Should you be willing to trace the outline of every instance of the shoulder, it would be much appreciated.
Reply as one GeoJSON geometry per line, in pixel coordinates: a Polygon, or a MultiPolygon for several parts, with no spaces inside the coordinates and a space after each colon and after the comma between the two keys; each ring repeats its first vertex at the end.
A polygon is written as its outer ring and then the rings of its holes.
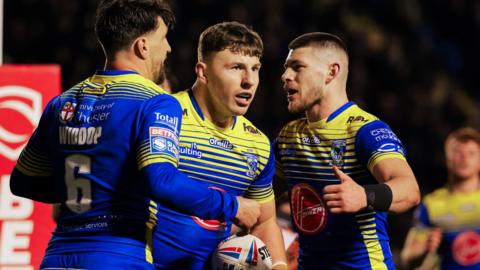
{"type": "Polygon", "coordinates": [[[446,187],[442,187],[442,188],[437,189],[430,193],[425,196],[423,200],[424,202],[424,204],[428,205],[437,201],[441,201],[448,197],[450,193],[446,187]]]}
{"type": "Polygon", "coordinates": [[[162,93],[163,94],[158,94],[154,96],[153,96],[145,101],[147,105],[145,106],[164,106],[169,107],[181,109],[181,106],[178,100],[170,94],[162,93]]]}
{"type": "Polygon", "coordinates": [[[290,133],[295,133],[299,130],[307,125],[308,125],[307,119],[305,117],[303,118],[297,119],[289,122],[285,125],[284,125],[279,134],[280,135],[290,133]]]}
{"type": "Polygon", "coordinates": [[[184,108],[187,107],[190,101],[190,96],[188,90],[184,90],[176,93],[172,95],[181,105],[183,109],[184,108]]]}
{"type": "Polygon", "coordinates": [[[120,98],[131,100],[147,101],[148,100],[154,98],[159,95],[169,96],[168,92],[167,92],[153,82],[141,76],[127,76],[124,78],[118,78],[118,80],[113,80],[104,85],[107,87],[107,92],[106,97],[110,96],[120,98]]]}
{"type": "Polygon", "coordinates": [[[358,130],[359,129],[369,124],[374,122],[379,121],[379,118],[372,114],[364,110],[357,105],[355,104],[349,108],[347,112],[344,116],[345,124],[346,124],[348,129],[358,130]]]}

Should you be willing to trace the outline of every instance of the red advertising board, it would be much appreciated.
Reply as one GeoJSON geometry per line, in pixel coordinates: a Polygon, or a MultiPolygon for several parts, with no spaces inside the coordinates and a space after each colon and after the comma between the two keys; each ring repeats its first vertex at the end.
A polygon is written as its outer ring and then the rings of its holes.
{"type": "Polygon", "coordinates": [[[56,65],[5,65],[0,67],[0,269],[19,270],[38,269],[54,225],[51,212],[51,206],[12,195],[9,188],[9,180],[11,172],[21,151],[39,122],[42,112],[49,100],[61,92],[60,66],[56,65]]]}

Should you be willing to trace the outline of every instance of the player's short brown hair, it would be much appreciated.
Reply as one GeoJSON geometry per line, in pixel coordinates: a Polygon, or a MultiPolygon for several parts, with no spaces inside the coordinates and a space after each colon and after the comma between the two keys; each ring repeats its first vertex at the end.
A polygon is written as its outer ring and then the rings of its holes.
{"type": "Polygon", "coordinates": [[[198,59],[202,60],[211,53],[218,52],[228,49],[233,52],[261,58],[263,51],[263,43],[261,38],[258,33],[240,22],[230,21],[232,22],[224,22],[213,25],[209,27],[201,33],[198,44],[198,59]]]}
{"type": "Polygon", "coordinates": [[[331,47],[339,49],[345,52],[348,58],[348,50],[346,45],[341,38],[335,35],[329,33],[323,32],[312,32],[310,33],[306,33],[297,37],[289,43],[288,48],[292,50],[297,49],[302,47],[313,46],[325,47],[326,48],[331,47]]]}
{"type": "Polygon", "coordinates": [[[450,143],[453,140],[464,143],[469,141],[473,141],[479,145],[480,147],[480,132],[475,129],[471,127],[464,127],[456,130],[450,133],[445,141],[445,145],[444,146],[446,150],[448,148],[447,147],[450,143]]]}
{"type": "Polygon", "coordinates": [[[112,57],[118,50],[128,47],[137,38],[158,28],[158,17],[161,17],[166,25],[170,28],[174,26],[175,20],[173,12],[169,5],[163,0],[102,0],[96,10],[95,32],[98,40],[102,45],[108,57],[112,57]]]}

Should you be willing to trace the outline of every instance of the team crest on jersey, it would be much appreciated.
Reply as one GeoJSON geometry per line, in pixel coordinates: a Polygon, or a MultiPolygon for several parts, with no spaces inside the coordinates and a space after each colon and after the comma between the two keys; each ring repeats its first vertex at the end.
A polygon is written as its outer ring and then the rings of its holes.
{"type": "Polygon", "coordinates": [[[258,163],[258,156],[252,153],[243,153],[247,160],[248,171],[247,169],[246,174],[246,175],[250,177],[255,178],[257,177],[258,163]]]}
{"type": "Polygon", "coordinates": [[[343,166],[344,162],[344,155],[346,151],[346,140],[333,140],[332,142],[331,151],[332,165],[340,167],[343,166]]]}
{"type": "Polygon", "coordinates": [[[60,113],[59,118],[60,122],[64,124],[67,122],[71,121],[74,115],[75,115],[76,103],[68,102],[66,102],[63,107],[60,113]]]}

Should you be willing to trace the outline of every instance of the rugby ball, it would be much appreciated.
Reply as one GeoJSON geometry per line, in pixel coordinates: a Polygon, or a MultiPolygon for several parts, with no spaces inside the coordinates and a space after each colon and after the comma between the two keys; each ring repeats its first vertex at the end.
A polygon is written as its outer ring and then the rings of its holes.
{"type": "Polygon", "coordinates": [[[272,265],[272,261],[271,256],[265,244],[258,238],[250,234],[242,236],[233,235],[223,241],[219,244],[212,257],[212,269],[217,270],[221,270],[225,269],[232,270],[248,270],[246,269],[262,270],[271,269],[272,265]]]}

